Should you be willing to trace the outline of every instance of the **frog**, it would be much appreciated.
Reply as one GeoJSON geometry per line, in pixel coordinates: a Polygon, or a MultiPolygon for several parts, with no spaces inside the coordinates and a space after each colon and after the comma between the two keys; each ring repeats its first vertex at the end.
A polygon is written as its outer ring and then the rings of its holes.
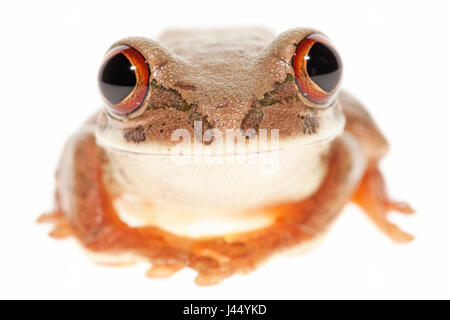
{"type": "Polygon", "coordinates": [[[194,282],[200,285],[216,284],[235,274],[251,272],[276,253],[294,251],[308,246],[324,236],[347,203],[356,203],[382,232],[394,241],[404,243],[411,241],[414,237],[388,220],[390,210],[409,215],[415,211],[406,203],[392,200],[388,195],[385,180],[378,165],[388,152],[388,142],[367,110],[353,95],[341,89],[343,70],[342,59],[329,38],[320,31],[310,28],[294,28],[277,35],[263,28],[181,29],[166,31],[156,40],[139,37],[125,38],[113,44],[108,50],[101,65],[98,77],[99,92],[105,104],[66,143],[56,174],[55,210],[40,217],[39,222],[53,222],[54,228],[49,234],[56,238],[74,237],[96,262],[114,265],[126,265],[144,261],[151,264],[146,275],[153,278],[169,277],[186,267],[198,272],[194,282]]]}

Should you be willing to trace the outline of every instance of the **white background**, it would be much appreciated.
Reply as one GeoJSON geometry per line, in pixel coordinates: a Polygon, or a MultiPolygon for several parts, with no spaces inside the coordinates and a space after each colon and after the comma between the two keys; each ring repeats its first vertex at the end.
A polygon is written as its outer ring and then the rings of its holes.
{"type": "Polygon", "coordinates": [[[450,108],[448,99],[450,82],[449,17],[450,7],[446,1],[290,1],[210,1],[206,2],[166,0],[165,1],[28,1],[1,2],[0,7],[0,132],[1,146],[0,169],[0,298],[343,298],[450,298],[450,274],[449,146],[450,108]],[[168,280],[150,280],[143,275],[148,265],[122,268],[103,267],[92,264],[73,240],[57,241],[46,236],[50,226],[37,225],[35,221],[39,214],[52,208],[55,168],[65,140],[102,103],[97,91],[96,74],[105,50],[115,41],[125,36],[140,35],[155,38],[165,28],[177,26],[251,25],[266,26],[278,33],[291,27],[306,26],[318,28],[331,38],[343,57],[345,68],[344,86],[365,102],[391,143],[391,152],[382,164],[392,195],[410,202],[417,210],[416,216],[406,217],[395,215],[390,218],[417,237],[412,244],[397,245],[380,233],[358,208],[349,204],[319,247],[304,255],[276,258],[249,275],[232,277],[220,285],[211,287],[198,287],[193,284],[194,272],[185,269],[168,280]]]}

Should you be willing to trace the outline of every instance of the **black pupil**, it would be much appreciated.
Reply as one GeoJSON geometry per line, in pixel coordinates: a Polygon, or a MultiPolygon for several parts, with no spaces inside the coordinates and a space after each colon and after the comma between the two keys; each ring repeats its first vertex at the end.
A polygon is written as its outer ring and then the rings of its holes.
{"type": "Polygon", "coordinates": [[[338,55],[332,48],[320,42],[316,42],[311,48],[308,55],[309,59],[307,62],[307,71],[310,78],[322,89],[327,92],[331,91],[338,85],[342,72],[342,65],[338,55]]]}
{"type": "Polygon", "coordinates": [[[136,75],[134,69],[128,58],[122,54],[117,54],[104,63],[99,73],[99,83],[100,89],[103,95],[110,103],[114,105],[119,103],[127,97],[133,90],[136,85],[136,75]]]}

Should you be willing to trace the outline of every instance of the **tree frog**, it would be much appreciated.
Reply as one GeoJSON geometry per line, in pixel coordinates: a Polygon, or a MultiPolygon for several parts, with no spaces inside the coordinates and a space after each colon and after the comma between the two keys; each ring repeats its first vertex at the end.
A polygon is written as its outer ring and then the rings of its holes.
{"type": "Polygon", "coordinates": [[[147,275],[151,277],[167,277],[186,267],[197,271],[196,283],[203,285],[215,284],[236,273],[248,273],[275,253],[303,247],[320,238],[348,202],[357,203],[379,229],[396,242],[409,242],[413,237],[388,221],[387,214],[391,209],[405,214],[414,212],[406,203],[393,201],[388,196],[379,163],[388,151],[388,143],[363,105],[346,91],[341,91],[343,65],[337,49],[322,32],[307,28],[291,29],[277,36],[264,29],[173,30],[166,32],[156,41],[138,37],[123,39],[112,45],[106,54],[99,71],[98,84],[104,107],[90,118],[67,142],[57,171],[56,206],[54,212],[41,216],[40,221],[54,221],[55,229],[50,233],[55,237],[74,236],[98,262],[117,265],[133,263],[142,260],[152,263],[147,275]]]}

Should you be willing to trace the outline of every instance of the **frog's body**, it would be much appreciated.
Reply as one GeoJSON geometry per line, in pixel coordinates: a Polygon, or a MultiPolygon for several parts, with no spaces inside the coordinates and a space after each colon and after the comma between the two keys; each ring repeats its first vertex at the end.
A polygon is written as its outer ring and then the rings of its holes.
{"type": "Polygon", "coordinates": [[[315,31],[307,29],[293,29],[275,38],[265,30],[182,31],[167,32],[161,38],[161,43],[139,38],[126,39],[114,45],[134,48],[145,58],[151,72],[148,92],[140,107],[131,113],[116,114],[109,109],[96,115],[67,144],[57,175],[57,214],[52,215],[58,223],[53,235],[74,234],[89,251],[113,257],[113,263],[124,262],[119,257],[143,258],[153,262],[149,275],[164,276],[186,266],[199,271],[198,284],[214,283],[234,273],[248,271],[275,251],[305,244],[324,232],[346,203],[355,200],[382,230],[395,240],[407,241],[413,238],[387,221],[386,214],[391,208],[407,213],[412,210],[406,205],[389,201],[378,165],[388,148],[387,142],[363,106],[346,92],[330,94],[330,103],[321,107],[299,93],[299,82],[291,62],[298,44],[315,31]],[[171,138],[177,129],[183,129],[198,148],[177,149],[178,141],[171,138]],[[270,130],[269,137],[280,137],[276,144],[244,146],[247,142],[263,138],[261,129],[270,130]],[[235,130],[236,134],[228,145],[217,144],[217,137],[228,130],[235,130]],[[270,173],[261,174],[260,163],[274,157],[277,164],[270,173]],[[214,130],[216,140],[202,141],[208,130],[214,130]]]}

